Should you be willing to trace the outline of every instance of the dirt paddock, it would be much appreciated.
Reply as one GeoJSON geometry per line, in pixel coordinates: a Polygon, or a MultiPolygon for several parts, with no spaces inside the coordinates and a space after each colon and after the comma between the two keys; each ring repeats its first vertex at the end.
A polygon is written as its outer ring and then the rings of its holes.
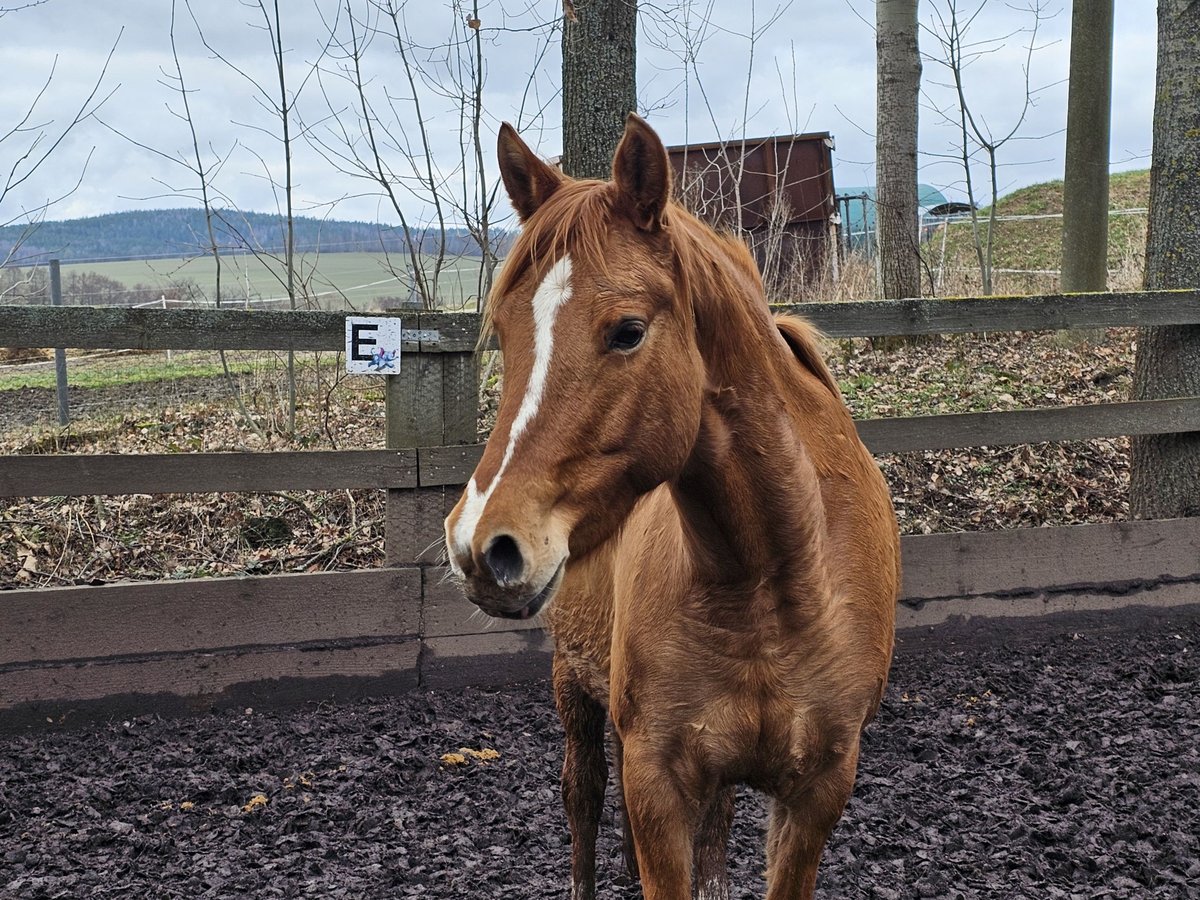
{"type": "MultiPolygon", "coordinates": [[[[546,681],[495,689],[434,692],[278,711],[240,709],[179,720],[146,715],[120,721],[0,737],[0,896],[7,898],[96,897],[567,898],[569,840],[558,797],[560,732],[546,681]]],[[[817,895],[827,898],[1193,898],[1200,879],[1200,606],[1165,612],[1128,610],[1082,627],[1073,619],[944,629],[932,637],[903,641],[882,712],[866,736],[855,794],[825,854],[817,895]]],[[[762,897],[764,802],[743,789],[730,853],[735,898],[762,897]]],[[[638,898],[638,889],[619,883],[611,794],[601,849],[601,897],[638,898]]]]}

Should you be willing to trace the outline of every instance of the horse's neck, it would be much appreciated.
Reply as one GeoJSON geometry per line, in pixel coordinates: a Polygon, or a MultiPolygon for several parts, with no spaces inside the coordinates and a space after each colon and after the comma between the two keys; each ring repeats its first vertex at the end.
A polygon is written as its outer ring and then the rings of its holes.
{"type": "Polygon", "coordinates": [[[742,307],[722,320],[722,331],[704,351],[709,365],[709,380],[698,441],[681,476],[672,487],[696,565],[706,578],[725,583],[780,584],[784,589],[817,600],[827,597],[829,580],[825,564],[824,514],[816,471],[796,429],[784,392],[793,382],[796,365],[768,313],[742,307]]]}

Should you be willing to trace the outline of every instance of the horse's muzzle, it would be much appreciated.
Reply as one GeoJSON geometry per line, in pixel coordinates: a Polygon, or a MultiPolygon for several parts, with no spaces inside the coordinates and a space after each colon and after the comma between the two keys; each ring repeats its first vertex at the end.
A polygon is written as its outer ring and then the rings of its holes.
{"type": "Polygon", "coordinates": [[[546,608],[553,599],[562,583],[566,564],[564,559],[548,580],[540,586],[519,585],[501,586],[495,581],[479,573],[466,577],[464,585],[467,598],[485,613],[493,617],[514,620],[525,620],[533,617],[546,608]]]}

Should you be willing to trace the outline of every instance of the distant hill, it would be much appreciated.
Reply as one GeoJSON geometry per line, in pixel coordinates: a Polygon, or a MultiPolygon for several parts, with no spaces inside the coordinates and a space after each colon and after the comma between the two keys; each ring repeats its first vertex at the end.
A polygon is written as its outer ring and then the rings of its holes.
{"type": "MultiPolygon", "coordinates": [[[[208,245],[207,230],[202,209],[176,208],[122,212],[69,220],[44,222],[23,242],[13,263],[24,266],[41,263],[53,258],[69,261],[129,259],[152,257],[188,257],[206,253],[208,245]]],[[[294,221],[296,250],[331,252],[402,252],[406,250],[400,229],[362,222],[297,217],[294,221]]],[[[216,222],[218,243],[231,252],[251,249],[280,253],[286,242],[284,221],[277,214],[226,212],[223,220],[216,222]]],[[[452,256],[479,256],[478,248],[465,230],[455,229],[448,234],[447,253],[452,256]]],[[[0,228],[0,260],[6,258],[14,243],[22,239],[24,227],[15,225],[0,228]]],[[[423,250],[433,251],[434,236],[428,235],[423,250]]]]}
{"type": "MultiPolygon", "coordinates": [[[[1021,291],[1053,288],[1057,283],[1057,276],[1030,275],[1021,282],[1020,272],[1057,272],[1061,265],[1062,221],[1062,181],[1052,181],[1023,188],[999,199],[996,213],[1000,217],[1022,217],[997,222],[993,258],[996,270],[1016,270],[1002,289],[1021,291]]],[[[1145,210],[1149,201],[1149,170],[1113,173],[1110,179],[1108,261],[1110,289],[1135,288],[1140,284],[1144,258],[1147,216],[1133,210],[1145,210]]],[[[959,223],[950,227],[944,246],[940,232],[934,234],[928,244],[932,265],[936,268],[941,264],[951,269],[971,269],[977,266],[970,224],[959,223]]],[[[983,209],[980,214],[983,222],[989,210],[983,209]]],[[[972,287],[968,285],[962,289],[969,293],[972,287]]]]}

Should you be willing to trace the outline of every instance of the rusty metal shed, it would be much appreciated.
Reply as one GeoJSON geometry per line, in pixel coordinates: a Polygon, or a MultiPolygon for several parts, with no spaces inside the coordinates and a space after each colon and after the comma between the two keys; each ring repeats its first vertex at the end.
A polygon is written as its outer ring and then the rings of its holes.
{"type": "Polygon", "coordinates": [[[831,234],[836,222],[832,161],[833,139],[827,131],[667,147],[675,173],[678,194],[688,207],[714,226],[747,235],[770,291],[774,280],[783,285],[793,271],[808,280],[829,268],[836,254],[836,242],[831,234]]]}

